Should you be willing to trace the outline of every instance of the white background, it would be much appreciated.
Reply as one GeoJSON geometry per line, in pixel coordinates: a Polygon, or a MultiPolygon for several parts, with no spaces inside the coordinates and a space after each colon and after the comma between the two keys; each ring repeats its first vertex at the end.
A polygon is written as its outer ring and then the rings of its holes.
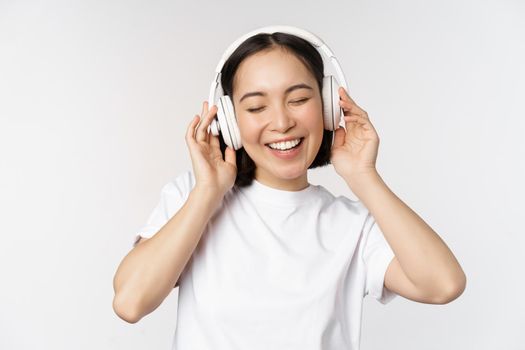
{"type": "MultiPolygon", "coordinates": [[[[387,185],[440,235],[457,257],[467,275],[467,288],[461,297],[448,305],[424,305],[400,297],[386,306],[367,297],[363,320],[362,349],[522,349],[525,325],[524,277],[524,248],[525,110],[525,5],[519,1],[316,1],[260,1],[252,3],[241,1],[0,1],[0,284],[0,349],[170,349],[175,324],[177,293],[173,291],[159,308],[134,325],[121,320],[112,310],[112,279],[119,263],[129,250],[134,236],[158,201],[161,186],[192,165],[184,140],[185,128],[207,98],[214,69],[225,48],[244,33],[266,25],[284,24],[302,27],[321,37],[336,54],[348,79],[350,94],[368,113],[381,139],[377,167],[387,185]]],[[[309,172],[310,183],[321,184],[336,194],[353,195],[331,167],[309,172]]]]}

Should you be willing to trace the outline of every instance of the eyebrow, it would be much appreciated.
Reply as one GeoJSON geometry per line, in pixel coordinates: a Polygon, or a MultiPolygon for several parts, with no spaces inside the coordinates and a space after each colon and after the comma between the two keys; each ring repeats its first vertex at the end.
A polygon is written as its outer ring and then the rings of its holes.
{"type": "MultiPolygon", "coordinates": [[[[309,85],[302,83],[298,84],[296,84],[289,87],[285,90],[285,94],[287,94],[295,90],[303,88],[313,90],[309,85]]],[[[263,92],[257,91],[253,92],[250,92],[243,95],[239,102],[239,103],[243,101],[246,98],[254,96],[266,96],[267,94],[263,92]]]]}

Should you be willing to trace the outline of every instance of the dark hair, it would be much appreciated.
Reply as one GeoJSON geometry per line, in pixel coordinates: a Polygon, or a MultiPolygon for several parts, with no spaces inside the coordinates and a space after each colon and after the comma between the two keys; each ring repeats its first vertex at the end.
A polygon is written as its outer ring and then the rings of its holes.
{"type": "MultiPolygon", "coordinates": [[[[243,60],[260,51],[276,49],[282,49],[296,56],[314,76],[318,84],[320,92],[322,96],[322,88],[324,72],[324,66],[322,57],[315,47],[309,42],[301,38],[294,35],[280,32],[276,32],[272,34],[264,33],[260,33],[247,39],[239,46],[234,51],[226,61],[221,72],[221,84],[225,95],[229,95],[233,103],[233,83],[236,71],[243,60]]],[[[244,148],[236,150],[237,177],[236,175],[235,186],[242,187],[250,185],[255,177],[255,173],[256,165],[244,148]]],[[[323,129],[323,136],[319,151],[308,169],[324,166],[330,164],[331,150],[331,146],[333,135],[333,131],[323,129]]],[[[227,147],[223,140],[221,131],[219,131],[220,148],[224,159],[225,151],[227,147]]]]}

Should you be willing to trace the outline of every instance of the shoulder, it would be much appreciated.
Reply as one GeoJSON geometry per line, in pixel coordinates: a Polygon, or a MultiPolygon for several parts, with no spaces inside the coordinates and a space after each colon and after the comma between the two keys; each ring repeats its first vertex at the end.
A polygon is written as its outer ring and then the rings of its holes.
{"type": "Polygon", "coordinates": [[[162,191],[163,195],[171,196],[186,197],[189,193],[194,188],[195,184],[195,178],[193,172],[190,170],[186,170],[179,173],[163,186],[162,191]]]}
{"type": "Polygon", "coordinates": [[[335,195],[327,189],[321,185],[317,185],[318,188],[317,193],[319,197],[323,202],[323,207],[328,207],[341,208],[357,214],[364,214],[368,213],[368,210],[361,201],[357,200],[353,200],[345,195],[335,195]]]}

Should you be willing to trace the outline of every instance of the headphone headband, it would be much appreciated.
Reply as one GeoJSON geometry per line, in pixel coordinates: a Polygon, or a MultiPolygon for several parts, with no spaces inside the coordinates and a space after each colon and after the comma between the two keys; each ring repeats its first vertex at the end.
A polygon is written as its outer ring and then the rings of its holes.
{"type": "MultiPolygon", "coordinates": [[[[221,96],[223,93],[220,81],[221,70],[226,61],[234,51],[239,46],[247,39],[260,33],[272,34],[275,32],[281,32],[297,36],[311,43],[320,53],[324,53],[331,62],[335,69],[339,84],[345,88],[348,91],[346,80],[338,60],[328,46],[318,37],[312,33],[296,27],[283,25],[276,25],[263,27],[253,30],[243,35],[232,43],[223,54],[215,70],[215,76],[211,84],[208,104],[210,108],[215,103],[216,99],[217,87],[219,87],[221,96]]],[[[326,66],[326,59],[321,55],[325,64],[326,66]]]]}

